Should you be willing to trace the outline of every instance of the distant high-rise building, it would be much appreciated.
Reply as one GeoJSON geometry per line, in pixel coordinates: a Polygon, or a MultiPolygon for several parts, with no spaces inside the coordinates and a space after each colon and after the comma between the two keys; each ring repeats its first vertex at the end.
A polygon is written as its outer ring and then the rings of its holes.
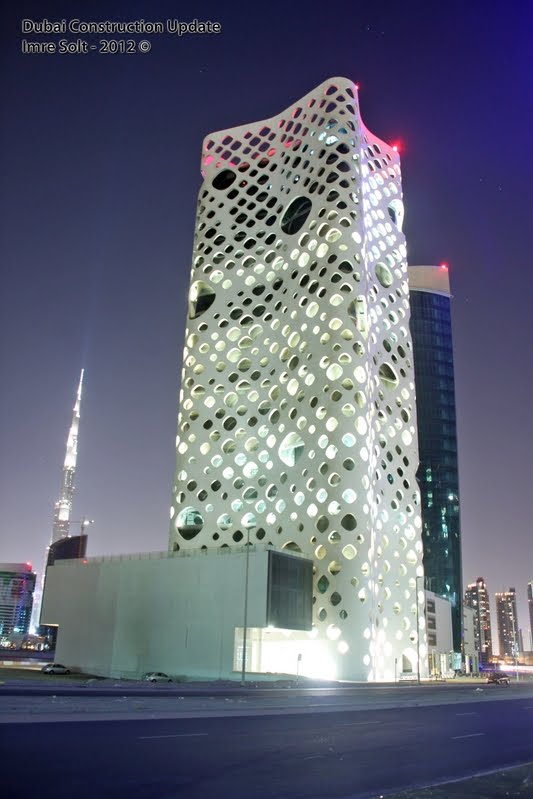
{"type": "Polygon", "coordinates": [[[36,575],[33,571],[30,563],[2,563],[0,567],[0,635],[8,636],[14,633],[28,633],[31,617],[36,575]]]}
{"type": "Polygon", "coordinates": [[[83,534],[70,536],[59,540],[50,545],[48,553],[47,566],[52,566],[56,561],[68,559],[77,559],[84,558],[86,555],[88,537],[86,533],[81,533],[83,534]]]}
{"type": "Polygon", "coordinates": [[[452,608],[453,639],[455,652],[460,652],[462,640],[462,581],[458,462],[454,374],[449,277],[447,266],[410,266],[409,271],[410,305],[411,309],[410,328],[413,342],[419,451],[419,465],[417,476],[421,494],[423,532],[424,568],[427,588],[450,601],[452,608]]]}
{"type": "Polygon", "coordinates": [[[498,627],[500,657],[514,657],[518,654],[519,648],[517,615],[516,596],[516,592],[514,587],[510,587],[508,591],[496,593],[496,608],[498,627]]]}
{"type": "Polygon", "coordinates": [[[529,644],[531,649],[533,649],[533,580],[527,584],[527,605],[529,612],[529,644]]]}
{"type": "MultiPolygon", "coordinates": [[[[70,536],[58,540],[52,543],[48,550],[46,569],[58,561],[85,558],[87,547],[87,534],[82,532],[82,534],[70,536]]],[[[39,634],[46,636],[49,648],[55,650],[57,638],[57,626],[39,624],[38,630],[39,634]]],[[[41,601],[43,601],[46,588],[46,571],[41,601]]],[[[85,519],[82,523],[82,531],[85,529],[85,519]]]]}
{"type": "Polygon", "coordinates": [[[55,504],[51,543],[68,536],[70,532],[69,525],[75,487],[74,483],[75,477],[77,457],[78,432],[79,428],[81,399],[84,371],[82,368],[74,407],[72,421],[68,436],[63,471],[59,500],[55,504]]]}
{"type": "Polygon", "coordinates": [[[84,372],[82,368],[78,386],[70,429],[68,434],[59,499],[55,504],[51,540],[47,548],[38,589],[35,592],[32,620],[32,630],[38,629],[40,621],[40,613],[46,570],[48,562],[50,547],[56,542],[70,535],[71,514],[75,487],[74,483],[76,470],[81,400],[84,372]]]}
{"type": "Polygon", "coordinates": [[[475,583],[469,584],[465,593],[465,606],[472,608],[475,612],[474,626],[475,646],[476,650],[480,652],[479,659],[481,664],[486,664],[492,659],[492,639],[490,613],[489,596],[483,577],[478,577],[475,583]]]}

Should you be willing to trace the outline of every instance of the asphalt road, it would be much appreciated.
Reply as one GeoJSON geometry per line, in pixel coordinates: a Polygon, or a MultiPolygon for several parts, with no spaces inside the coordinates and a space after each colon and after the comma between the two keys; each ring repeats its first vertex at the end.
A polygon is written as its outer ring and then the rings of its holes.
{"type": "Polygon", "coordinates": [[[215,718],[19,724],[0,725],[1,794],[7,798],[82,799],[234,799],[298,799],[375,798],[401,788],[434,783],[533,760],[533,699],[524,697],[490,702],[354,711],[215,718]]]}

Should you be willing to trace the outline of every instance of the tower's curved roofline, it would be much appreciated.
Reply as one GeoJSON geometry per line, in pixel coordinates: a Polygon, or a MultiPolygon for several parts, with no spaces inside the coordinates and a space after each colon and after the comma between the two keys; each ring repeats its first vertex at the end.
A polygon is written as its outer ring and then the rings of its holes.
{"type": "MultiPolygon", "coordinates": [[[[238,165],[243,148],[235,146],[237,142],[242,143],[249,152],[246,156],[248,160],[260,157],[263,153],[258,148],[270,138],[265,134],[264,141],[260,144],[249,146],[260,131],[269,128],[277,134],[284,125],[292,119],[297,123],[305,121],[310,125],[315,124],[308,120],[308,109],[315,114],[320,110],[322,115],[335,115],[335,110],[328,111],[328,103],[324,102],[330,94],[333,99],[339,92],[347,94],[350,99],[348,106],[353,108],[353,117],[356,121],[356,127],[362,129],[365,141],[361,142],[362,146],[377,145],[378,152],[386,153],[392,163],[399,163],[399,154],[394,147],[373,134],[364,124],[361,118],[358,96],[358,85],[348,78],[337,76],[324,81],[305,95],[272,117],[225,129],[214,131],[203,139],[201,172],[204,176],[210,164],[218,168],[228,165],[238,165]]],[[[299,139],[294,135],[292,145],[299,139]]],[[[290,141],[283,146],[291,148],[290,141]]]]}

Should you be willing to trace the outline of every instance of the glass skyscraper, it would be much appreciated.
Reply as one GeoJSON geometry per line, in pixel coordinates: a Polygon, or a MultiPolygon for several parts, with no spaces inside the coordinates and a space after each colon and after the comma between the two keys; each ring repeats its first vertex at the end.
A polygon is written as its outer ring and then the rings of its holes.
{"type": "Polygon", "coordinates": [[[474,622],[475,626],[474,631],[476,649],[479,653],[479,657],[480,663],[485,664],[489,663],[492,658],[492,639],[489,596],[486,585],[482,577],[478,577],[475,583],[469,584],[465,592],[465,606],[472,608],[475,612],[474,622]]]}
{"type": "Polygon", "coordinates": [[[410,301],[411,313],[410,326],[412,339],[415,375],[419,453],[418,483],[420,488],[423,526],[424,568],[427,588],[451,601],[454,650],[460,653],[462,638],[462,583],[457,440],[450,295],[448,271],[446,266],[409,266],[410,301]]]}
{"type": "Polygon", "coordinates": [[[518,633],[519,629],[518,625],[517,616],[516,592],[514,587],[510,587],[508,591],[496,593],[496,609],[498,625],[499,649],[500,657],[506,657],[508,658],[517,657],[520,650],[518,633]]]}
{"type": "Polygon", "coordinates": [[[8,636],[14,633],[20,633],[27,634],[30,622],[36,576],[29,563],[1,563],[0,568],[0,636],[8,636]]]}

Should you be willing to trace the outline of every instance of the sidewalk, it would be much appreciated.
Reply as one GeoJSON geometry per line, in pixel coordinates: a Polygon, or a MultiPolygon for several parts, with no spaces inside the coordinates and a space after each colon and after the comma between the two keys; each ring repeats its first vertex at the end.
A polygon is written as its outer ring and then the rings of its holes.
{"type": "Polygon", "coordinates": [[[453,685],[413,685],[391,686],[363,685],[337,690],[326,687],[311,687],[307,690],[286,688],[277,690],[248,687],[217,687],[216,693],[208,687],[203,691],[192,685],[149,686],[140,693],[126,688],[119,683],[113,683],[103,696],[96,687],[93,694],[90,684],[84,689],[77,688],[74,696],[61,692],[61,686],[56,685],[57,694],[37,695],[28,690],[21,695],[0,694],[0,724],[18,723],[180,718],[228,716],[298,714],[379,710],[392,708],[522,699],[533,700],[533,683],[517,687],[468,685],[458,683],[453,685]]]}
{"type": "Polygon", "coordinates": [[[453,782],[444,783],[440,785],[403,791],[398,793],[384,795],[379,799],[531,799],[533,795],[533,762],[528,764],[490,773],[453,782]]]}

